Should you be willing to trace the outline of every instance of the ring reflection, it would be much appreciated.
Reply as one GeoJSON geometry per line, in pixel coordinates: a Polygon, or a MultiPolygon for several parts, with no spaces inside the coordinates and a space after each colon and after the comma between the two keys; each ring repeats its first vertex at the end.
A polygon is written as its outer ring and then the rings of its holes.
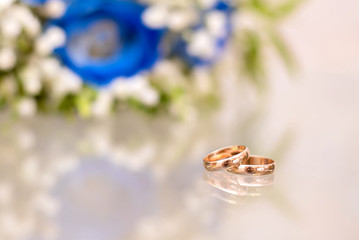
{"type": "Polygon", "coordinates": [[[204,171],[203,178],[206,183],[208,183],[211,187],[210,189],[212,194],[216,197],[229,203],[238,204],[242,201],[245,196],[254,197],[263,195],[271,191],[274,181],[274,174],[265,175],[257,176],[253,176],[234,174],[229,173],[224,171],[220,171],[214,172],[204,171]]]}

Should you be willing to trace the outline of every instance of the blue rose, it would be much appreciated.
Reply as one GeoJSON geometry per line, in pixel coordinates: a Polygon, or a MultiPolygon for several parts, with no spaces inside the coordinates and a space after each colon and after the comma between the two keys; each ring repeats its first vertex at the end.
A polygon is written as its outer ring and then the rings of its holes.
{"type": "Polygon", "coordinates": [[[211,36],[214,43],[214,50],[211,50],[215,53],[208,57],[205,57],[194,54],[189,51],[189,45],[188,41],[180,37],[174,44],[173,51],[173,55],[178,56],[191,66],[209,66],[215,63],[218,58],[220,57],[223,50],[227,44],[232,31],[231,19],[232,7],[226,2],[219,0],[210,8],[203,11],[201,15],[201,19],[197,25],[192,28],[193,32],[208,32],[205,20],[208,15],[212,13],[220,13],[224,18],[224,22],[223,33],[219,36],[211,36]]]}
{"type": "Polygon", "coordinates": [[[85,1],[75,0],[70,3],[64,16],[52,22],[50,25],[56,25],[64,29],[67,39],[65,46],[56,49],[55,52],[64,63],[83,78],[88,83],[98,86],[102,86],[107,84],[117,77],[130,77],[144,70],[150,69],[158,59],[160,55],[159,47],[163,30],[158,30],[151,29],[144,25],[141,16],[146,7],[132,1],[118,0],[89,0],[85,1]]]}
{"type": "Polygon", "coordinates": [[[49,0],[23,0],[21,1],[31,6],[39,6],[44,4],[49,0]]]}

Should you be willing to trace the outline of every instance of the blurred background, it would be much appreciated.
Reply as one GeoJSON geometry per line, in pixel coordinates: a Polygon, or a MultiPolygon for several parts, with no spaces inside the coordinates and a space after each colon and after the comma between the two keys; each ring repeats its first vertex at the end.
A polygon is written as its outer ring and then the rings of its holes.
{"type": "Polygon", "coordinates": [[[199,239],[358,239],[359,197],[359,154],[357,148],[359,141],[359,110],[357,106],[359,82],[358,58],[359,54],[359,1],[349,0],[342,3],[332,0],[311,0],[301,4],[294,13],[278,26],[298,65],[294,74],[289,73],[272,50],[264,45],[268,75],[264,90],[258,90],[251,81],[240,81],[232,77],[222,76],[222,102],[217,109],[181,121],[164,115],[150,116],[130,109],[113,116],[98,119],[67,119],[62,116],[43,114],[15,120],[5,113],[1,117],[0,153],[0,239],[35,240],[199,239]],[[223,146],[241,144],[248,146],[252,154],[273,158],[277,163],[274,175],[255,178],[226,174],[222,172],[211,173],[203,171],[202,160],[207,153],[223,146]]]}

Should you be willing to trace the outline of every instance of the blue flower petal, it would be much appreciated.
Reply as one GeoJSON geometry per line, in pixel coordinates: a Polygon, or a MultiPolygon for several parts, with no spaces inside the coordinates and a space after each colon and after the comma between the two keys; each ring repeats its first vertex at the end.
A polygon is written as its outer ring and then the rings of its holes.
{"type": "Polygon", "coordinates": [[[159,46],[163,35],[163,31],[150,29],[143,24],[141,16],[146,7],[133,2],[127,1],[107,0],[103,1],[97,0],[90,0],[86,1],[74,0],[69,6],[67,11],[62,18],[53,21],[51,24],[59,26],[65,30],[68,40],[65,46],[55,50],[55,53],[61,58],[63,62],[82,77],[87,82],[98,86],[102,86],[107,84],[117,77],[130,77],[144,70],[150,69],[160,56],[160,51],[159,46]],[[119,32],[110,34],[104,30],[98,29],[92,33],[91,27],[102,22],[107,21],[114,25],[113,31],[119,32]],[[105,40],[109,36],[115,38],[111,43],[115,42],[113,51],[109,54],[108,50],[112,48],[106,45],[101,46],[101,41],[105,40]],[[92,56],[91,50],[100,48],[100,53],[102,47],[106,50],[102,57],[92,56]],[[90,32],[91,38],[95,33],[95,39],[86,39],[90,32]],[[80,42],[75,47],[71,45],[75,40],[80,42]]]}

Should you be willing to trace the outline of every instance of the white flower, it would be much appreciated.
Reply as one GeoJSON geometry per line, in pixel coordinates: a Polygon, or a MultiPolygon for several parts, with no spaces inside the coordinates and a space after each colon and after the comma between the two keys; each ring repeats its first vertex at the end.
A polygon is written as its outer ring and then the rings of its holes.
{"type": "Polygon", "coordinates": [[[120,78],[114,79],[114,80],[110,87],[111,90],[114,94],[116,96],[120,99],[125,99],[129,97],[134,95],[142,90],[146,85],[146,80],[143,76],[139,75],[129,78],[120,78]]]}
{"type": "Polygon", "coordinates": [[[174,31],[180,31],[184,29],[192,24],[197,21],[197,16],[195,12],[193,10],[189,9],[185,9],[181,10],[176,10],[171,12],[168,18],[168,23],[167,23],[169,28],[174,31]]]}
{"type": "Polygon", "coordinates": [[[221,37],[225,36],[226,32],[227,32],[226,28],[226,24],[227,22],[225,13],[218,11],[212,11],[206,15],[206,24],[209,32],[215,37],[221,37]]]}
{"type": "Polygon", "coordinates": [[[168,18],[168,11],[167,7],[162,4],[156,4],[152,6],[151,6],[145,10],[145,11],[142,16],[143,22],[148,26],[152,28],[161,28],[166,26],[168,18]]]}
{"type": "Polygon", "coordinates": [[[55,26],[51,26],[53,27],[48,28],[45,34],[47,34],[46,35],[48,39],[54,47],[58,47],[63,45],[65,43],[66,39],[66,35],[63,29],[59,27],[55,26]]]}
{"type": "Polygon", "coordinates": [[[22,27],[20,23],[15,17],[10,14],[5,14],[0,20],[0,27],[1,33],[3,38],[8,39],[13,39],[15,38],[21,33],[22,27]]]}
{"type": "Polygon", "coordinates": [[[165,77],[177,78],[181,76],[182,74],[181,70],[180,72],[180,67],[176,62],[168,60],[163,60],[159,62],[158,62],[155,67],[153,71],[155,74],[156,75],[162,76],[165,77]]]}
{"type": "Polygon", "coordinates": [[[64,44],[66,40],[66,36],[64,32],[61,28],[53,26],[54,27],[51,27],[42,35],[36,40],[35,47],[36,52],[40,55],[47,55],[51,53],[54,49],[64,44]]]}
{"type": "Polygon", "coordinates": [[[0,3],[0,11],[7,9],[12,3],[14,3],[15,0],[1,0],[0,3]]]}
{"type": "Polygon", "coordinates": [[[158,104],[159,102],[159,95],[157,91],[155,89],[151,88],[149,86],[142,91],[137,94],[137,96],[142,103],[148,106],[154,106],[158,104]]]}
{"type": "Polygon", "coordinates": [[[75,93],[79,91],[80,90],[82,86],[82,82],[81,78],[68,68],[64,67],[60,71],[57,77],[53,82],[52,88],[54,96],[57,97],[61,97],[69,93],[75,93]]]}
{"type": "Polygon", "coordinates": [[[24,87],[24,90],[28,93],[32,95],[35,95],[39,93],[41,89],[42,85],[41,84],[41,78],[39,69],[35,66],[28,65],[21,71],[20,76],[22,82],[24,87]]]}
{"type": "Polygon", "coordinates": [[[59,60],[55,58],[50,58],[43,58],[39,63],[39,67],[43,76],[46,80],[50,80],[50,81],[57,78],[61,72],[62,69],[59,60]]]}
{"type": "Polygon", "coordinates": [[[54,49],[50,42],[48,41],[47,40],[45,37],[42,36],[38,38],[35,43],[35,52],[40,55],[45,56],[50,54],[53,50],[54,49]]]}
{"type": "Polygon", "coordinates": [[[16,55],[13,49],[11,48],[6,47],[1,49],[0,50],[0,70],[9,70],[14,67],[17,59],[16,60],[16,55]]]}
{"type": "Polygon", "coordinates": [[[140,101],[145,105],[152,106],[156,105],[159,101],[159,97],[158,93],[155,89],[151,87],[145,75],[140,74],[133,77],[125,79],[126,78],[119,78],[114,80],[110,87],[111,92],[120,99],[125,99],[131,97],[133,97],[140,101]]]}
{"type": "Polygon", "coordinates": [[[133,88],[133,83],[130,81],[123,78],[118,78],[113,80],[110,87],[110,88],[114,94],[114,95],[120,99],[126,99],[130,94],[133,88]]]}
{"type": "Polygon", "coordinates": [[[215,40],[209,32],[204,30],[200,30],[195,32],[194,32],[190,39],[189,43],[187,47],[187,50],[189,54],[194,56],[206,59],[210,59],[214,57],[216,52],[215,40]]]}
{"type": "Polygon", "coordinates": [[[41,8],[41,13],[46,16],[52,18],[57,18],[62,16],[66,9],[66,5],[64,1],[60,0],[50,0],[52,1],[47,1],[41,8]]]}
{"type": "Polygon", "coordinates": [[[35,43],[35,49],[36,53],[40,55],[45,56],[50,54],[54,48],[52,46],[47,40],[46,38],[41,36],[41,37],[38,38],[35,43]]]}
{"type": "Polygon", "coordinates": [[[41,29],[41,25],[39,19],[34,16],[30,10],[26,6],[20,5],[15,5],[10,9],[11,13],[22,25],[26,33],[33,37],[37,36],[40,33],[41,29]]]}
{"type": "Polygon", "coordinates": [[[33,116],[36,113],[37,109],[36,102],[31,98],[24,98],[20,100],[17,105],[17,111],[20,116],[25,117],[33,116]]]}
{"type": "Polygon", "coordinates": [[[97,98],[93,104],[92,107],[92,112],[93,116],[100,118],[107,117],[110,112],[111,105],[113,98],[112,100],[112,95],[109,91],[103,90],[101,91],[100,91],[97,98]]]}

